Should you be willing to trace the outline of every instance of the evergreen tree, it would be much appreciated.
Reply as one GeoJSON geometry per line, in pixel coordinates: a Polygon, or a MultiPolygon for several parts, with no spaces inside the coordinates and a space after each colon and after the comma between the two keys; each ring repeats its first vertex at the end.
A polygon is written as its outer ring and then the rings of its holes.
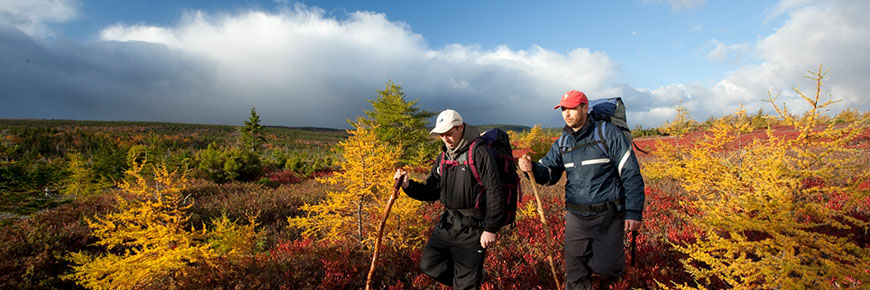
{"type": "Polygon", "coordinates": [[[213,142],[205,149],[198,152],[196,158],[198,163],[197,168],[202,175],[217,183],[223,183],[236,180],[243,181],[253,181],[260,177],[262,170],[260,158],[257,154],[238,148],[219,148],[217,144],[213,142]]]}
{"type": "Polygon", "coordinates": [[[250,152],[255,152],[255,149],[259,143],[264,141],[263,132],[263,125],[260,124],[260,116],[257,115],[254,107],[252,107],[250,116],[248,120],[244,122],[244,126],[240,128],[242,142],[246,148],[250,150],[250,152]]]}
{"type": "Polygon", "coordinates": [[[9,143],[6,139],[4,134],[0,134],[0,158],[2,158],[4,162],[10,162],[10,158],[18,148],[18,145],[13,145],[9,143]]]}
{"type": "Polygon", "coordinates": [[[359,121],[365,125],[371,127],[377,139],[391,145],[399,145],[405,149],[398,160],[402,163],[419,166],[430,160],[439,148],[437,141],[430,137],[426,126],[428,121],[435,113],[416,107],[417,101],[406,101],[406,96],[401,87],[389,80],[384,90],[377,90],[378,96],[375,100],[367,100],[373,105],[373,110],[365,112],[367,118],[359,121]]]}
{"type": "Polygon", "coordinates": [[[767,116],[765,116],[763,111],[760,107],[757,113],[751,120],[751,124],[754,129],[758,129],[765,128],[769,126],[769,122],[767,116]]]}

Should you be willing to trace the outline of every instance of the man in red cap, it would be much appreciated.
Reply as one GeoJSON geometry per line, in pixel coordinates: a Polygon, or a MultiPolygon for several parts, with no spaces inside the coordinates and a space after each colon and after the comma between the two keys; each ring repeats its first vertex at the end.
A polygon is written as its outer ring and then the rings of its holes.
{"type": "Polygon", "coordinates": [[[600,275],[601,287],[605,288],[623,274],[625,262],[623,247],[625,232],[637,230],[641,224],[644,201],[644,183],[629,139],[615,125],[589,118],[589,101],[583,92],[572,90],[563,95],[559,104],[553,109],[561,109],[565,124],[562,135],[553,145],[545,157],[538,162],[534,162],[525,154],[518,162],[518,167],[527,174],[534,174],[536,182],[552,186],[561,179],[562,173],[566,172],[565,198],[567,211],[566,218],[564,254],[566,261],[566,289],[592,289],[592,273],[600,275]]]}

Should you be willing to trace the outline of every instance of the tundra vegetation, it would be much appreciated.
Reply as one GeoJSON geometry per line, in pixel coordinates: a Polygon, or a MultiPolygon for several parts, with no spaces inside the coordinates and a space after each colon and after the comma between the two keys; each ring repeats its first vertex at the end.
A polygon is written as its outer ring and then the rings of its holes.
{"type": "MultiPolygon", "coordinates": [[[[425,178],[440,141],[428,135],[427,122],[433,114],[416,106],[395,83],[389,82],[369,101],[373,106],[346,131],[263,126],[254,108],[242,127],[164,123],[39,120],[0,120],[0,228],[0,288],[226,289],[231,288],[308,289],[363,289],[372,251],[373,239],[392,186],[394,168],[405,165],[417,180],[425,178]]],[[[794,90],[812,109],[800,115],[790,113],[787,107],[805,104],[778,104],[776,96],[769,96],[771,116],[761,111],[749,116],[744,110],[698,122],[689,119],[689,109],[680,104],[675,119],[658,128],[633,129],[636,144],[650,154],[637,152],[647,184],[645,222],[638,238],[634,264],[613,289],[738,289],[803,288],[866,289],[870,283],[870,166],[866,162],[870,148],[870,113],[849,109],[836,113],[826,110],[835,101],[821,93],[825,72],[820,69],[808,75],[818,83],[813,95],[794,90]]],[[[422,244],[440,214],[440,204],[414,201],[401,194],[389,218],[373,287],[381,289],[434,289],[437,283],[419,272],[422,244]]],[[[530,194],[522,198],[515,227],[505,228],[497,245],[488,253],[486,289],[555,289],[543,242],[547,241],[530,194]]],[[[541,189],[543,204],[556,247],[557,269],[565,269],[561,249],[564,233],[563,183],[541,189]]],[[[529,130],[510,132],[517,157],[527,152],[541,157],[560,132],[535,126],[529,130]]],[[[526,181],[522,191],[532,192],[526,181]]]]}

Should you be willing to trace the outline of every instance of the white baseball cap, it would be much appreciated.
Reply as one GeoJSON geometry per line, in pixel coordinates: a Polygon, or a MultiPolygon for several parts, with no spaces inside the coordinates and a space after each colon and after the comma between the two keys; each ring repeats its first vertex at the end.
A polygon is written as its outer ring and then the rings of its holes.
{"type": "Polygon", "coordinates": [[[446,132],[455,126],[463,124],[463,120],[459,113],[451,109],[448,109],[441,112],[438,116],[436,120],[435,127],[429,132],[432,133],[441,134],[446,132]]]}

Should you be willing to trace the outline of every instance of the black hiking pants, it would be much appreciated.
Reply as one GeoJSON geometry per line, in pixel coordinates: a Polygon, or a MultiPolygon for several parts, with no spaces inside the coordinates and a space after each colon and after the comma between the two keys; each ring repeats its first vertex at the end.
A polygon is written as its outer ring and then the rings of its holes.
{"type": "Polygon", "coordinates": [[[566,289],[592,289],[591,274],[595,273],[601,276],[602,282],[613,281],[621,276],[625,267],[624,238],[624,226],[625,216],[624,212],[617,213],[603,234],[600,227],[605,218],[605,212],[592,216],[583,216],[568,211],[566,215],[566,220],[564,254],[566,261],[566,289]]]}
{"type": "Polygon", "coordinates": [[[479,243],[483,228],[451,223],[442,218],[442,222],[434,228],[423,251],[420,265],[421,271],[442,284],[451,285],[456,289],[480,289],[483,267],[486,251],[479,243]]]}

